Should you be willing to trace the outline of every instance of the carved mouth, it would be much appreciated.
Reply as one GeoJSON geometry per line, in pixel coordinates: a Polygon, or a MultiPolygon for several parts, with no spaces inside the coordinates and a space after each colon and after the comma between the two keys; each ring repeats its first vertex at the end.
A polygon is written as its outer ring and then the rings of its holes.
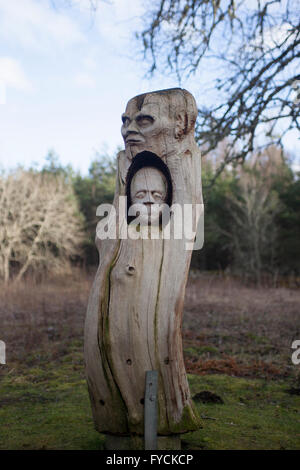
{"type": "Polygon", "coordinates": [[[130,145],[131,144],[138,144],[143,142],[139,139],[131,138],[127,138],[125,141],[125,143],[130,145]]]}

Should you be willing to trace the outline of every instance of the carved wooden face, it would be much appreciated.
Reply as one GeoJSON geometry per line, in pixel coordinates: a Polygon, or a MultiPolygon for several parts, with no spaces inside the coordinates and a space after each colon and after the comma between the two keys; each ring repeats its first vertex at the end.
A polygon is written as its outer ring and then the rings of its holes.
{"type": "Polygon", "coordinates": [[[164,155],[166,151],[166,145],[169,145],[171,140],[175,141],[175,124],[169,116],[169,109],[168,102],[161,95],[150,94],[145,97],[142,108],[138,110],[138,99],[134,98],[128,102],[125,113],[122,116],[123,124],[121,130],[125,145],[126,150],[129,158],[133,158],[136,154],[145,150],[150,151],[160,156],[164,155]]]}
{"type": "Polygon", "coordinates": [[[142,204],[146,206],[148,215],[143,216],[141,217],[142,223],[147,223],[156,224],[159,220],[159,208],[154,204],[163,204],[166,198],[167,186],[166,180],[163,174],[158,169],[150,167],[146,167],[139,170],[134,176],[131,183],[130,191],[132,204],[142,204]]]}

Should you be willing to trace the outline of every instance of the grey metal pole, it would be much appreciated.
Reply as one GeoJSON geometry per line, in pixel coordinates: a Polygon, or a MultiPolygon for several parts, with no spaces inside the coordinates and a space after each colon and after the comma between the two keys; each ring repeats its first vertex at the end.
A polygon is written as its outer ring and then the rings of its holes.
{"type": "Polygon", "coordinates": [[[146,372],[146,385],[145,389],[144,412],[144,428],[145,450],[157,450],[157,400],[158,378],[158,372],[153,370],[146,372]]]}

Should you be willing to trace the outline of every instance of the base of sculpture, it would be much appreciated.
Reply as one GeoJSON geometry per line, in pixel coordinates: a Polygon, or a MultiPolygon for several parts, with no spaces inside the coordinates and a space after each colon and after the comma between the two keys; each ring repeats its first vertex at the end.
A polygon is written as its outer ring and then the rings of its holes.
{"type": "MultiPolygon", "coordinates": [[[[105,450],[144,450],[145,446],[143,436],[126,436],[106,435],[105,444],[105,450]]],[[[157,441],[157,450],[181,450],[181,444],[180,435],[176,435],[174,436],[158,436],[157,441]]]]}

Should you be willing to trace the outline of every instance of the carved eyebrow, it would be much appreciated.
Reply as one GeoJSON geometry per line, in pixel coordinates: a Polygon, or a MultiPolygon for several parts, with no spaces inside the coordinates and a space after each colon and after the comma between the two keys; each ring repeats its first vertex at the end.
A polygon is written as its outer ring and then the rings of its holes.
{"type": "Polygon", "coordinates": [[[149,119],[153,121],[154,121],[154,117],[150,115],[144,114],[139,114],[136,116],[136,120],[142,119],[147,118],[145,119],[149,119]]]}

